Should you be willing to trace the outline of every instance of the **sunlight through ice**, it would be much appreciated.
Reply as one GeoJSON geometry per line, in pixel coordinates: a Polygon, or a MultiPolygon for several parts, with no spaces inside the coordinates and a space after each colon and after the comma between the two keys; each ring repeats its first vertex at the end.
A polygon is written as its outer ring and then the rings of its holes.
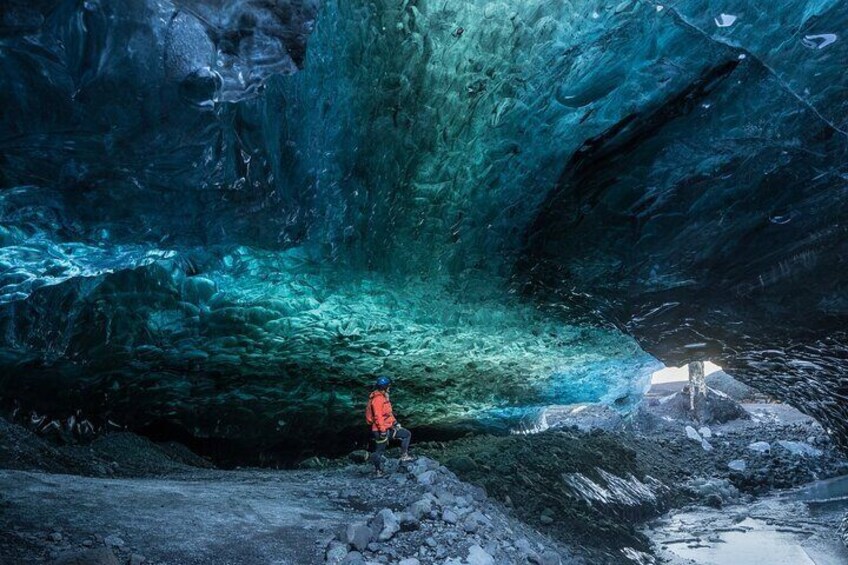
{"type": "MultiPolygon", "coordinates": [[[[681,367],[666,367],[652,374],[651,384],[658,384],[682,381],[688,381],[689,377],[688,368],[688,364],[681,367]]],[[[714,372],[723,370],[719,366],[709,361],[704,361],[704,374],[708,375],[714,372]]]]}

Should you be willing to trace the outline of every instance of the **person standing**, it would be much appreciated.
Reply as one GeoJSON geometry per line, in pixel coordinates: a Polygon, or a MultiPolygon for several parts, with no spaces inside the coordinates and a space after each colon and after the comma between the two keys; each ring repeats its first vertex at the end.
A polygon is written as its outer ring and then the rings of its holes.
{"type": "Polygon", "coordinates": [[[366,421],[371,427],[371,433],[375,443],[375,450],[372,458],[377,476],[383,476],[383,461],[385,451],[390,441],[398,439],[401,443],[401,462],[411,461],[413,459],[408,452],[411,439],[411,432],[400,425],[395,418],[390,400],[389,393],[392,383],[391,379],[385,376],[379,376],[376,380],[373,391],[371,392],[366,410],[366,421]]]}

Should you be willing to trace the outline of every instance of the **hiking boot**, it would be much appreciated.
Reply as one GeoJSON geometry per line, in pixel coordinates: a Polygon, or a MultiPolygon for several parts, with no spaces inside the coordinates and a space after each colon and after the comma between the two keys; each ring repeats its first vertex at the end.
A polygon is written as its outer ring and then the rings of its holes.
{"type": "Polygon", "coordinates": [[[408,454],[403,454],[399,459],[400,462],[409,462],[414,460],[414,457],[413,457],[408,454]]]}
{"type": "Polygon", "coordinates": [[[380,478],[384,476],[384,472],[381,470],[376,470],[374,474],[375,479],[376,478],[380,478]]]}

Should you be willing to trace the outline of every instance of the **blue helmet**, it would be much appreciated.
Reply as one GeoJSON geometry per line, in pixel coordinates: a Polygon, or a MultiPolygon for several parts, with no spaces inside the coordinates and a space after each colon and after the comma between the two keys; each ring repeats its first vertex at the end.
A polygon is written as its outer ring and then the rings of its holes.
{"type": "Polygon", "coordinates": [[[375,387],[382,390],[388,388],[392,383],[391,379],[386,376],[378,376],[375,383],[375,387]]]}

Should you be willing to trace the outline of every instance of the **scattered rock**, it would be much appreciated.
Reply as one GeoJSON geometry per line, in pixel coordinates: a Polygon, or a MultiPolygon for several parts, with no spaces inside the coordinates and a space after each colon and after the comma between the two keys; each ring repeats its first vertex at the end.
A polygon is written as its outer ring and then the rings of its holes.
{"type": "Polygon", "coordinates": [[[708,439],[712,437],[712,433],[711,429],[707,426],[703,426],[698,429],[698,433],[704,438],[708,439]]]}
{"type": "Polygon", "coordinates": [[[432,509],[432,501],[428,498],[423,498],[411,504],[408,510],[409,514],[417,520],[421,520],[424,516],[428,515],[432,509]]]}
{"type": "Polygon", "coordinates": [[[375,532],[376,536],[379,541],[386,541],[392,538],[400,529],[400,521],[397,515],[391,509],[385,508],[378,512],[370,524],[373,532],[375,532]]]}
{"type": "Polygon", "coordinates": [[[741,472],[746,470],[747,464],[745,460],[739,459],[734,459],[728,463],[728,468],[733,471],[741,472]]]}
{"type": "Polygon", "coordinates": [[[686,425],[685,432],[688,438],[692,440],[700,443],[702,441],[702,437],[700,435],[695,429],[694,427],[686,425]]]}
{"type": "Polygon", "coordinates": [[[432,485],[436,482],[437,478],[437,472],[430,470],[417,475],[417,480],[419,484],[426,486],[432,485]]]}
{"type": "Polygon", "coordinates": [[[326,556],[326,563],[329,565],[340,565],[348,555],[348,548],[347,544],[334,540],[330,542],[330,543],[327,549],[326,556]]]}
{"type": "Polygon", "coordinates": [[[842,520],[839,528],[838,533],[843,544],[848,548],[848,513],[846,513],[842,520]]]}
{"type": "Polygon", "coordinates": [[[442,513],[442,520],[449,524],[456,524],[459,519],[458,515],[453,511],[449,509],[444,509],[442,513]]]}
{"type": "Polygon", "coordinates": [[[472,497],[474,501],[481,502],[487,500],[488,496],[484,488],[476,485],[470,485],[469,489],[472,497]]]}
{"type": "Polygon", "coordinates": [[[350,551],[344,558],[341,563],[341,565],[365,565],[366,563],[364,556],[360,552],[356,551],[350,551]]]}
{"type": "Polygon", "coordinates": [[[477,532],[479,528],[488,524],[489,520],[479,511],[475,511],[471,513],[463,520],[462,525],[463,530],[468,533],[472,533],[477,532]]]}
{"type": "Polygon", "coordinates": [[[131,554],[129,562],[129,565],[143,565],[146,563],[146,559],[144,556],[137,554],[131,554]]]}
{"type": "Polygon", "coordinates": [[[59,532],[53,532],[48,535],[48,539],[53,542],[61,542],[63,538],[62,534],[59,532]]]}
{"type": "Polygon", "coordinates": [[[764,441],[758,441],[752,443],[748,445],[748,449],[754,451],[758,453],[765,453],[769,452],[771,447],[769,443],[764,441]]]}
{"type": "Polygon", "coordinates": [[[466,561],[468,565],[494,565],[494,558],[479,545],[475,544],[470,547],[466,561]]]}
{"type": "Polygon", "coordinates": [[[367,547],[371,539],[372,531],[365,523],[354,523],[347,526],[345,530],[344,541],[359,551],[364,551],[367,547]]]}
{"type": "Polygon", "coordinates": [[[416,558],[407,558],[402,560],[397,564],[400,565],[420,565],[420,561],[416,558]]]}
{"type": "Polygon", "coordinates": [[[104,542],[107,546],[114,547],[122,547],[125,545],[125,541],[121,538],[116,535],[111,535],[104,538],[104,542]]]}

